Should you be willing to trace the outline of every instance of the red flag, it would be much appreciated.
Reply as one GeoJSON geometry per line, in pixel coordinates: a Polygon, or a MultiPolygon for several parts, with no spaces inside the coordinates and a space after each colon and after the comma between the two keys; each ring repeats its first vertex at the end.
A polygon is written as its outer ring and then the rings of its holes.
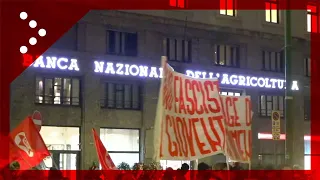
{"type": "Polygon", "coordinates": [[[24,121],[10,133],[10,154],[9,158],[10,162],[17,161],[20,165],[20,170],[27,170],[31,168],[40,164],[45,157],[50,156],[50,152],[48,150],[46,146],[31,117],[27,117],[24,121]]]}
{"type": "Polygon", "coordinates": [[[100,139],[95,130],[96,129],[92,129],[94,140],[96,148],[97,153],[103,170],[115,170],[117,169],[114,164],[110,156],[100,139]]]}

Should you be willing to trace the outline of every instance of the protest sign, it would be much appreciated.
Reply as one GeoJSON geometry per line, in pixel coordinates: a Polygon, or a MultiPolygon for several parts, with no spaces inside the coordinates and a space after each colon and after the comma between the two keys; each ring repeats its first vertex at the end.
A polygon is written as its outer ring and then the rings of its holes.
{"type": "Polygon", "coordinates": [[[221,96],[221,100],[224,111],[225,123],[225,136],[226,142],[225,155],[231,160],[241,162],[250,162],[251,158],[252,150],[252,133],[251,129],[252,119],[252,114],[251,100],[249,96],[221,96]]]}
{"type": "Polygon", "coordinates": [[[226,155],[233,160],[237,160],[243,162],[249,162],[251,155],[251,124],[252,114],[250,97],[238,97],[220,96],[219,79],[196,79],[174,71],[167,63],[164,56],[162,60],[163,74],[159,96],[157,110],[154,129],[154,160],[157,161],[161,159],[172,160],[195,160],[221,153],[226,155]]]}
{"type": "Polygon", "coordinates": [[[158,103],[157,116],[161,122],[159,127],[161,128],[160,133],[161,140],[160,151],[160,158],[170,160],[193,160],[202,158],[219,153],[223,153],[224,145],[224,122],[223,112],[220,101],[219,87],[219,83],[218,79],[197,79],[175,72],[166,62],[163,69],[164,75],[162,81],[160,97],[162,102],[158,103]]]}

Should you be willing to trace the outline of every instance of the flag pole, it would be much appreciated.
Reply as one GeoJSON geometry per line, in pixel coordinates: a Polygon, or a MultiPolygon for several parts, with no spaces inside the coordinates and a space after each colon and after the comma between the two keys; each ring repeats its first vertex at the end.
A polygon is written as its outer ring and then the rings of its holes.
{"type": "Polygon", "coordinates": [[[57,170],[61,170],[60,169],[57,165],[52,156],[52,154],[50,154],[50,158],[52,159],[52,162],[54,166],[57,170]]]}
{"type": "Polygon", "coordinates": [[[294,103],[293,98],[293,93],[291,89],[292,85],[292,80],[291,63],[292,59],[291,55],[291,51],[292,47],[291,42],[292,37],[291,32],[291,15],[290,4],[290,0],[286,0],[287,6],[285,12],[285,77],[286,81],[285,98],[285,130],[286,134],[285,147],[285,155],[286,163],[290,166],[292,167],[293,160],[293,149],[294,145],[293,136],[293,127],[294,119],[293,114],[294,110],[293,107],[294,103]]]}

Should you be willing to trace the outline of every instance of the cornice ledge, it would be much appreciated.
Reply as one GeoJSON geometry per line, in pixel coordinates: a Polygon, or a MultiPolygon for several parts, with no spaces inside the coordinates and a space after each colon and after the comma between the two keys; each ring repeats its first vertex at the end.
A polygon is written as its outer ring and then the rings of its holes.
{"type": "MultiPolygon", "coordinates": [[[[261,39],[266,39],[270,40],[271,39],[284,40],[284,36],[280,35],[262,32],[249,30],[245,29],[226,27],[228,26],[220,26],[201,23],[196,22],[188,21],[188,28],[191,29],[200,30],[215,31],[218,33],[224,32],[237,35],[241,35],[261,39]]],[[[180,26],[184,27],[185,26],[185,22],[183,21],[170,18],[154,16],[145,14],[141,14],[114,10],[109,10],[105,11],[95,11],[89,12],[95,15],[97,15],[101,17],[101,19],[105,19],[102,17],[121,17],[133,20],[150,21],[153,23],[180,26]]],[[[308,42],[309,40],[299,37],[293,37],[293,41],[298,42],[308,42]]]]}

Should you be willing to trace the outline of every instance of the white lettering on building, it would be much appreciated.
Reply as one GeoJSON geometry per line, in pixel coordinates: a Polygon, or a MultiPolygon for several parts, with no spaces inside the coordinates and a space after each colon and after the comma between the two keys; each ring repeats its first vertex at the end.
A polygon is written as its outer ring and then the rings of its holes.
{"type": "MultiPolygon", "coordinates": [[[[233,75],[235,74],[230,75],[225,73],[226,74],[222,74],[222,76],[220,79],[220,83],[226,85],[242,86],[255,87],[266,88],[281,89],[285,89],[285,80],[281,79],[270,78],[260,77],[251,76],[233,75]]],[[[202,73],[198,71],[196,71],[186,70],[186,75],[196,78],[203,78],[208,79],[215,78],[212,76],[205,76],[205,74],[214,74],[212,73],[202,73]],[[199,76],[199,74],[201,74],[204,76],[199,76]]],[[[294,90],[299,90],[298,83],[297,81],[293,81],[291,89],[294,90]]],[[[218,77],[219,79],[218,72],[216,77],[218,77]]]]}
{"type": "MultiPolygon", "coordinates": [[[[206,78],[204,79],[220,78],[221,84],[226,85],[240,86],[255,87],[277,89],[285,89],[285,80],[281,79],[250,76],[246,76],[233,74],[230,75],[225,73],[221,75],[221,77],[219,73],[206,72],[186,70],[186,75],[196,78],[206,78]]],[[[116,63],[116,64],[108,62],[100,61],[94,61],[94,72],[99,73],[118,75],[134,76],[145,77],[158,78],[162,78],[162,68],[155,67],[151,67],[140,65],[140,66],[133,64],[134,65],[120,63],[116,63]]],[[[299,90],[298,83],[297,81],[293,81],[292,90],[299,90]]]]}
{"type": "Polygon", "coordinates": [[[98,73],[111,74],[119,75],[134,76],[145,77],[158,78],[162,78],[162,68],[153,67],[133,65],[119,63],[113,64],[115,63],[106,63],[102,61],[94,61],[94,72],[98,73]]]}
{"type": "Polygon", "coordinates": [[[78,71],[80,70],[78,64],[77,59],[70,59],[62,57],[56,58],[58,57],[53,56],[49,56],[43,57],[45,56],[39,56],[32,64],[31,66],[38,68],[53,69],[67,70],[74,71],[78,71]]]}

